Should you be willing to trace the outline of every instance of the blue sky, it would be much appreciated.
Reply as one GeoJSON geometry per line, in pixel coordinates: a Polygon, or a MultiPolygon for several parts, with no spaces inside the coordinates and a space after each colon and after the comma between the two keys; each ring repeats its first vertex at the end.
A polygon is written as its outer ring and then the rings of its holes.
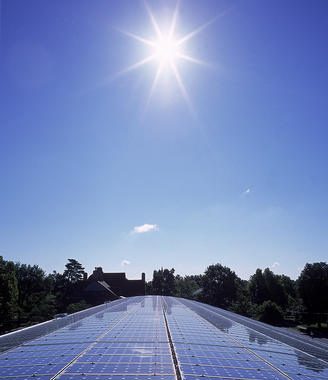
{"type": "MultiPolygon", "coordinates": [[[[181,1],[176,33],[182,36],[217,16],[216,20],[186,43],[187,53],[208,63],[206,67],[189,62],[179,63],[179,71],[192,105],[191,112],[171,72],[161,78],[147,104],[157,65],[154,61],[124,75],[117,74],[145,56],[147,46],[121,33],[125,30],[150,39],[154,34],[144,3],[140,1],[70,0],[60,1],[28,0],[1,0],[0,80],[0,253],[6,259],[39,265],[47,271],[62,271],[68,258],[76,258],[90,271],[97,265],[108,271],[126,271],[129,278],[138,278],[143,270],[150,280],[154,268],[174,267],[179,274],[201,274],[208,265],[219,262],[230,267],[243,278],[248,278],[258,267],[272,267],[275,272],[297,277],[305,262],[326,261],[328,256],[328,186],[327,113],[328,4],[326,0],[310,1],[181,1]]],[[[148,1],[156,18],[162,27],[174,11],[175,1],[148,1]]]]}

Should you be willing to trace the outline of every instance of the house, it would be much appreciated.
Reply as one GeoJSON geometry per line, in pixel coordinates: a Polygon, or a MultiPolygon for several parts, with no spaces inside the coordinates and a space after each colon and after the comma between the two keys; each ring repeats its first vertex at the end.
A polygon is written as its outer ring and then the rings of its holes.
{"type": "Polygon", "coordinates": [[[92,274],[87,278],[86,282],[87,284],[84,290],[85,301],[90,304],[95,305],[114,300],[123,297],[128,297],[141,295],[145,295],[145,275],[143,272],[140,280],[127,280],[125,272],[117,273],[104,273],[101,267],[96,267],[92,274]]]}

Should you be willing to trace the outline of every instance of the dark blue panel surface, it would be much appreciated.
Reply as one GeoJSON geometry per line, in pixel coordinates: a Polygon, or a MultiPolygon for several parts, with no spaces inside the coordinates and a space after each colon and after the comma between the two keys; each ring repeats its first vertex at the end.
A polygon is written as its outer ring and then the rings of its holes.
{"type": "Polygon", "coordinates": [[[94,355],[86,354],[81,356],[77,360],[77,362],[93,362],[100,363],[98,362],[107,363],[162,363],[172,364],[172,359],[170,355],[140,355],[136,354],[128,355],[94,355]]]}
{"type": "Polygon", "coordinates": [[[216,358],[237,359],[253,359],[255,355],[252,355],[249,353],[245,351],[244,352],[238,351],[239,352],[231,351],[232,352],[217,351],[203,350],[197,346],[192,349],[178,349],[179,356],[187,356],[216,358]]]}
{"type": "Polygon", "coordinates": [[[24,375],[45,374],[54,374],[54,375],[64,366],[60,365],[56,365],[52,364],[54,365],[36,365],[28,366],[30,365],[24,366],[14,366],[10,365],[7,367],[0,367],[0,379],[1,377],[2,376],[11,376],[24,375]]]}
{"type": "Polygon", "coordinates": [[[0,368],[6,366],[11,365],[9,366],[26,365],[38,365],[43,364],[43,365],[67,363],[75,358],[75,356],[66,356],[62,355],[64,356],[47,356],[41,357],[11,358],[7,360],[0,360],[0,368]]]}
{"type": "Polygon", "coordinates": [[[13,349],[0,355],[0,380],[11,379],[21,380],[25,379],[44,380],[56,379],[69,380],[85,379],[96,380],[176,380],[176,373],[181,373],[183,380],[196,380],[202,378],[209,380],[229,379],[278,380],[328,380],[328,362],[309,355],[236,322],[223,315],[219,315],[201,304],[188,301],[188,306],[175,298],[155,296],[157,297],[138,297],[122,301],[119,308],[114,311],[109,307],[103,311],[13,349]],[[177,368],[173,363],[173,355],[176,360],[177,368]]]}
{"type": "Polygon", "coordinates": [[[39,375],[22,375],[8,376],[0,377],[1,380],[11,380],[15,379],[20,380],[49,380],[53,379],[53,375],[43,375],[37,374],[39,375]]]}
{"type": "Polygon", "coordinates": [[[159,375],[161,374],[155,375],[124,375],[123,377],[119,375],[85,375],[75,374],[77,375],[71,374],[65,374],[59,377],[58,378],[58,379],[63,380],[176,380],[176,376],[159,375]]]}
{"type": "Polygon", "coordinates": [[[215,358],[203,357],[179,356],[179,364],[186,364],[204,366],[215,366],[228,367],[243,368],[268,369],[268,365],[264,362],[260,360],[245,360],[225,359],[221,359],[214,357],[215,358]]]}
{"type": "Polygon", "coordinates": [[[163,364],[157,363],[143,363],[139,364],[135,363],[116,364],[112,363],[97,363],[93,364],[89,363],[75,363],[69,367],[66,371],[66,373],[83,373],[106,374],[145,374],[149,375],[154,374],[174,374],[174,371],[172,365],[163,364]]]}

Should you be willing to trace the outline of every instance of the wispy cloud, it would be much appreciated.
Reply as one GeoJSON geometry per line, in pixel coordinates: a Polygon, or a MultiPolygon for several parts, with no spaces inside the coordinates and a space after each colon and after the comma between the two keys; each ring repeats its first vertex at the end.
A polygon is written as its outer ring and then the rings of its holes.
{"type": "Polygon", "coordinates": [[[156,224],[142,224],[144,225],[136,226],[135,226],[131,232],[134,234],[140,234],[154,231],[158,231],[159,230],[159,226],[156,224]]]}
{"type": "Polygon", "coordinates": [[[252,188],[248,188],[246,189],[242,192],[243,197],[244,196],[246,196],[250,194],[252,190],[250,189],[252,188]]]}
{"type": "Polygon", "coordinates": [[[271,266],[270,268],[272,269],[276,268],[280,266],[280,263],[278,262],[274,262],[271,266]]]}
{"type": "Polygon", "coordinates": [[[121,266],[123,266],[123,267],[131,264],[132,263],[128,260],[124,259],[123,261],[122,259],[121,266]]]}

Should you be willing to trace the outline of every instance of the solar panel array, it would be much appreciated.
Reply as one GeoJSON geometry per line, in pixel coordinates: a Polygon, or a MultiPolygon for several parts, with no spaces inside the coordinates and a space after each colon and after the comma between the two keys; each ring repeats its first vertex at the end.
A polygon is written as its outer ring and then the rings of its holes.
{"type": "MultiPolygon", "coordinates": [[[[22,330],[17,330],[5,335],[0,336],[0,352],[5,351],[13,347],[17,346],[26,341],[34,339],[40,336],[48,334],[53,331],[54,331],[85,318],[105,309],[110,305],[106,303],[104,304],[89,308],[85,310],[60,318],[53,319],[36,325],[31,326],[22,330]]],[[[114,304],[118,304],[123,301],[119,299],[114,301],[111,305],[111,308],[114,304]]]]}
{"type": "Polygon", "coordinates": [[[199,303],[191,302],[187,300],[182,300],[182,302],[193,309],[197,308],[197,312],[206,315],[213,314],[214,313],[232,320],[264,334],[272,338],[288,344],[288,345],[311,354],[312,355],[320,358],[327,362],[328,360],[328,340],[326,339],[317,340],[314,342],[312,338],[307,335],[273,326],[233,313],[229,311],[208,305],[199,305],[199,303]],[[205,309],[207,313],[201,313],[205,309]]]}
{"type": "Polygon", "coordinates": [[[271,338],[222,316],[213,314],[208,306],[189,301],[179,301],[175,299],[167,299],[168,317],[168,323],[180,367],[184,379],[194,379],[199,377],[210,379],[224,378],[231,379],[296,379],[303,380],[328,379],[328,363],[279,341],[271,338]],[[192,307],[194,313],[190,312],[192,307]]]}
{"type": "Polygon", "coordinates": [[[120,303],[111,305],[104,310],[84,319],[49,334],[24,343],[17,347],[0,354],[0,379],[24,379],[45,380],[49,379],[74,380],[82,379],[141,380],[151,379],[156,380],[190,380],[247,379],[270,380],[292,379],[303,380],[328,380],[328,362],[291,347],[286,344],[262,334],[213,311],[210,307],[190,301],[185,301],[170,297],[148,296],[127,299],[120,303]]]}
{"type": "Polygon", "coordinates": [[[147,379],[155,376],[160,380],[168,380],[175,379],[175,373],[162,308],[161,299],[157,297],[149,298],[137,297],[113,307],[52,333],[29,342],[0,355],[0,379],[38,379],[42,380],[51,379],[73,380],[82,379],[147,379]]]}

